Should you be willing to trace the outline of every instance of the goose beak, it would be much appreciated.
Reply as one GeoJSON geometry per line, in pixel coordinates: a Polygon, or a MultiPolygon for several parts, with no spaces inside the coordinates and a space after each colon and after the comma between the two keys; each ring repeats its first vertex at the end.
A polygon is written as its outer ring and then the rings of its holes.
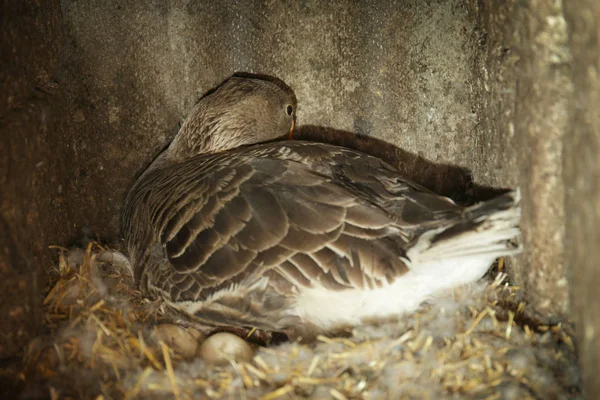
{"type": "Polygon", "coordinates": [[[295,120],[292,120],[292,124],[289,132],[288,139],[288,140],[292,140],[294,127],[295,127],[295,120]]]}

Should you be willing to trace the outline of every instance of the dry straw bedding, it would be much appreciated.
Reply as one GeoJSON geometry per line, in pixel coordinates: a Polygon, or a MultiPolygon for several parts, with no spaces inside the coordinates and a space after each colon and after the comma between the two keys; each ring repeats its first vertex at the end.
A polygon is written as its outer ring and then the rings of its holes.
{"type": "Polygon", "coordinates": [[[131,278],[114,261],[115,253],[91,243],[85,250],[60,251],[56,276],[44,301],[45,334],[29,343],[22,377],[30,389],[49,393],[52,398],[113,399],[211,398],[252,399],[330,398],[335,399],[556,399],[580,398],[579,377],[571,334],[560,324],[547,327],[530,315],[519,288],[503,283],[504,275],[440,295],[415,313],[395,320],[362,325],[343,337],[319,337],[312,343],[289,342],[260,346],[242,343],[245,357],[220,354],[225,363],[213,364],[200,350],[204,336],[193,329],[166,326],[183,340],[171,340],[157,331],[156,325],[169,321],[169,312],[161,301],[149,301],[131,287],[131,278]]]}

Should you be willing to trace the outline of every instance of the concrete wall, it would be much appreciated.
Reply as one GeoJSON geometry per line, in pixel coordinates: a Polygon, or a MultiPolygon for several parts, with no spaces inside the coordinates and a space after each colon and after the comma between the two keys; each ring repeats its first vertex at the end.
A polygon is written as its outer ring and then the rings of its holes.
{"type": "Polygon", "coordinates": [[[54,196],[57,187],[67,176],[68,167],[61,157],[65,156],[61,124],[68,111],[61,106],[60,95],[56,96],[57,89],[48,82],[59,66],[59,54],[62,42],[60,5],[58,1],[37,2],[31,1],[3,1],[1,5],[0,58],[0,294],[0,320],[5,328],[0,336],[0,358],[18,356],[31,336],[41,325],[40,306],[45,284],[44,271],[50,266],[47,245],[69,239],[65,234],[68,229],[67,209],[54,196]]]}
{"type": "Polygon", "coordinates": [[[37,326],[34,315],[44,283],[43,273],[52,259],[47,244],[68,244],[82,235],[117,241],[119,213],[124,196],[137,175],[172,138],[180,122],[201,95],[237,70],[277,75],[296,90],[301,136],[344,143],[387,158],[420,183],[461,200],[486,197],[482,186],[521,186],[524,198],[523,228],[526,253],[510,264],[513,280],[526,288],[530,306],[549,319],[569,314],[569,265],[573,272],[573,282],[591,272],[581,244],[598,234],[591,216],[599,210],[578,211],[579,192],[598,196],[597,186],[576,183],[579,172],[598,173],[590,165],[597,150],[597,125],[584,103],[598,101],[588,87],[589,74],[597,70],[597,17],[592,0],[572,6],[569,21],[585,21],[570,36],[561,1],[424,0],[376,2],[277,2],[239,1],[229,5],[197,1],[55,1],[45,2],[4,0],[3,9],[2,60],[0,75],[0,133],[4,139],[0,145],[1,227],[10,233],[1,237],[0,269],[12,291],[3,291],[0,313],[20,327],[0,341],[0,356],[18,356],[20,346],[37,326]],[[564,213],[578,212],[590,233],[579,240],[579,222],[564,213]],[[344,132],[358,132],[366,137],[350,140],[344,132]],[[589,152],[573,164],[567,155],[589,152]],[[575,120],[586,124],[582,129],[572,130],[575,120]]]}
{"type": "Polygon", "coordinates": [[[600,304],[598,292],[600,287],[600,4],[593,0],[566,3],[566,15],[570,30],[570,45],[573,57],[572,74],[575,93],[574,100],[571,105],[572,117],[571,124],[565,135],[563,164],[565,173],[566,193],[566,218],[565,264],[570,274],[572,313],[577,328],[580,363],[583,367],[583,379],[589,398],[595,398],[600,392],[600,381],[597,374],[600,369],[600,304]]]}
{"type": "Polygon", "coordinates": [[[560,1],[536,0],[527,2],[486,0],[477,2],[476,8],[486,54],[478,60],[479,71],[477,75],[482,99],[478,113],[481,117],[476,145],[465,152],[476,152],[481,155],[481,164],[473,166],[478,172],[475,177],[495,185],[507,182],[520,186],[523,196],[523,237],[526,249],[513,269],[514,280],[525,288],[530,305],[550,320],[554,316],[567,314],[569,299],[567,272],[564,261],[565,215],[564,208],[565,182],[562,164],[563,138],[570,127],[570,105],[572,101],[571,60],[567,27],[560,1]]]}
{"type": "Polygon", "coordinates": [[[465,149],[473,147],[480,117],[473,111],[478,101],[473,65],[479,54],[473,16],[459,0],[429,3],[418,1],[359,6],[350,1],[331,4],[309,4],[273,2],[264,7],[262,2],[242,1],[230,6],[219,6],[205,2],[122,2],[118,1],[86,2],[63,1],[66,40],[65,60],[57,80],[69,94],[74,111],[70,123],[79,136],[73,144],[79,168],[65,194],[78,196],[78,202],[92,204],[78,225],[104,237],[116,234],[119,207],[124,191],[132,184],[134,176],[175,134],[178,124],[202,94],[236,71],[258,72],[281,77],[295,89],[299,102],[299,123],[333,127],[382,139],[432,160],[470,166],[475,162],[465,149]]]}

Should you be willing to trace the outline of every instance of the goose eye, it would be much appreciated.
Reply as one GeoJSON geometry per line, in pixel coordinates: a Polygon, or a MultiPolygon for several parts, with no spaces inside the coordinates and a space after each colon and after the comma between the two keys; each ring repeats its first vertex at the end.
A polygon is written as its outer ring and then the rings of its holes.
{"type": "Polygon", "coordinates": [[[288,116],[291,116],[293,111],[293,106],[289,104],[288,104],[286,108],[286,112],[288,116]]]}

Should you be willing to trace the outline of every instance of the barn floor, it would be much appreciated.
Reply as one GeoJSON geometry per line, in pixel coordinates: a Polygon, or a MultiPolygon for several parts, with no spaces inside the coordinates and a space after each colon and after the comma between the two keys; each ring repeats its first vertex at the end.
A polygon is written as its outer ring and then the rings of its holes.
{"type": "Polygon", "coordinates": [[[52,399],[171,398],[285,399],[300,398],[369,399],[563,399],[580,398],[580,376],[569,326],[541,326],[526,307],[520,289],[503,282],[502,265],[497,265],[490,274],[493,278],[442,295],[415,313],[396,320],[361,326],[344,337],[319,337],[312,343],[285,342],[268,346],[251,345],[255,356],[249,363],[232,361],[222,366],[207,364],[199,356],[186,354],[160,341],[153,332],[155,325],[168,319],[161,301],[151,303],[130,287],[131,279],[114,264],[99,245],[90,245],[86,250],[60,251],[55,276],[45,300],[44,311],[45,334],[33,340],[28,347],[22,377],[26,382],[26,396],[37,397],[49,394],[52,399]]]}

